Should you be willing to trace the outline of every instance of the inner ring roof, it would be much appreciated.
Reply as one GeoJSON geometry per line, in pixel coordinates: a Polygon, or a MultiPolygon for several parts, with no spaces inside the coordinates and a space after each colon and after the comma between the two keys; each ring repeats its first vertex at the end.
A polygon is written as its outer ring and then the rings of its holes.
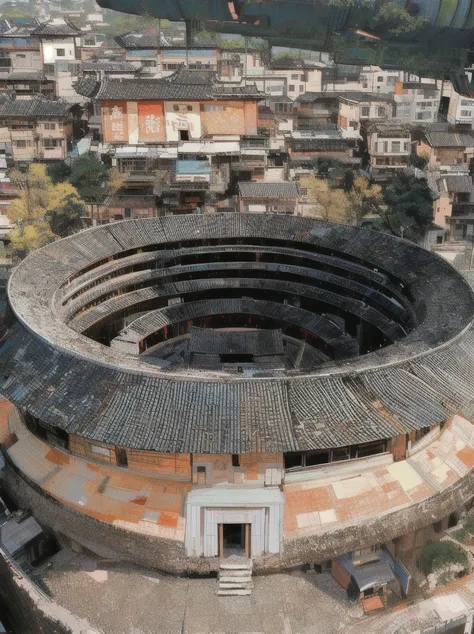
{"type": "Polygon", "coordinates": [[[254,451],[290,451],[334,447],[392,437],[411,430],[433,425],[460,411],[472,419],[471,387],[474,383],[474,339],[472,335],[473,298],[469,285],[447,262],[419,247],[386,234],[298,217],[240,214],[179,216],[127,221],[97,227],[52,244],[31,254],[12,274],[9,285],[9,303],[17,319],[0,348],[1,391],[16,404],[47,423],[101,442],[157,451],[235,453],[254,451]],[[310,374],[267,377],[242,378],[198,371],[166,372],[135,357],[127,357],[68,328],[58,311],[56,298],[61,286],[78,272],[113,255],[153,244],[236,237],[260,238],[316,245],[327,253],[365,263],[380,272],[392,275],[409,288],[416,304],[424,307],[425,316],[421,323],[402,340],[379,351],[356,358],[326,363],[310,374]]]}

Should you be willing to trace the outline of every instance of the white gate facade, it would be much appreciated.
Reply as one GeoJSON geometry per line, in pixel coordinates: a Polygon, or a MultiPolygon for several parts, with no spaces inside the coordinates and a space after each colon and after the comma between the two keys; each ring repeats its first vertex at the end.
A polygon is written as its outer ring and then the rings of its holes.
{"type": "Polygon", "coordinates": [[[264,553],[279,553],[283,534],[283,512],[284,496],[278,488],[241,489],[220,488],[218,489],[202,489],[191,491],[188,495],[186,503],[186,520],[185,541],[187,556],[197,556],[214,557],[219,555],[219,524],[250,524],[251,557],[257,557],[264,553]]]}

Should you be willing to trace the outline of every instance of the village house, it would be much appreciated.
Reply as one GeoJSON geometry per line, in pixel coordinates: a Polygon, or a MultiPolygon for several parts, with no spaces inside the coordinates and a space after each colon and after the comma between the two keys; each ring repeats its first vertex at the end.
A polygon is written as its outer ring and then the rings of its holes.
{"type": "Polygon", "coordinates": [[[290,133],[287,140],[289,153],[292,166],[306,163],[316,157],[336,159],[339,163],[354,166],[360,166],[361,159],[358,156],[358,139],[346,138],[339,127],[335,124],[322,124],[310,130],[297,130],[290,133]]]}
{"type": "Polygon", "coordinates": [[[15,72],[37,72],[43,70],[43,64],[41,52],[41,47],[39,38],[33,33],[39,25],[38,19],[32,19],[25,22],[20,23],[13,20],[7,20],[5,25],[6,29],[0,35],[0,78],[5,74],[15,72]]]}
{"type": "Polygon", "coordinates": [[[451,125],[461,126],[472,129],[474,118],[474,99],[470,99],[459,94],[453,89],[450,96],[447,116],[447,120],[451,125]]]}
{"type": "Polygon", "coordinates": [[[399,122],[393,121],[391,122],[385,122],[373,123],[368,127],[367,138],[368,151],[370,156],[368,168],[371,179],[378,182],[386,182],[396,177],[399,173],[407,168],[410,162],[411,150],[411,134],[407,126],[399,122]]]}
{"type": "Polygon", "coordinates": [[[393,100],[391,96],[383,94],[379,94],[359,92],[349,92],[342,94],[339,98],[338,126],[347,133],[356,135],[360,133],[361,126],[370,122],[379,121],[385,121],[393,118],[395,108],[393,100]]]}
{"type": "Polygon", "coordinates": [[[441,130],[431,129],[424,134],[423,138],[418,141],[416,147],[416,153],[420,156],[426,156],[429,160],[429,165],[433,167],[439,166],[458,165],[466,164],[473,158],[474,152],[474,133],[452,129],[441,130]]]}
{"type": "Polygon", "coordinates": [[[47,78],[55,82],[55,97],[74,103],[82,100],[75,91],[73,85],[80,75],[81,64],[80,47],[80,30],[68,21],[62,18],[55,18],[43,23],[31,32],[40,39],[40,47],[44,71],[47,78]]]}
{"type": "Polygon", "coordinates": [[[39,98],[29,100],[20,100],[8,99],[0,108],[0,127],[4,128],[11,144],[14,163],[21,163],[36,160],[47,161],[64,160],[72,148],[73,128],[73,115],[71,111],[71,104],[39,98]]]}
{"type": "Polygon", "coordinates": [[[311,128],[318,124],[327,123],[336,123],[338,114],[339,104],[339,98],[335,93],[307,92],[296,98],[295,104],[298,128],[311,128]]]}
{"type": "Polygon", "coordinates": [[[238,182],[239,211],[245,213],[269,213],[291,215],[296,214],[298,209],[299,189],[299,184],[295,182],[279,181],[275,182],[238,182]]]}
{"type": "MultiPolygon", "coordinates": [[[[77,90],[100,105],[103,154],[127,176],[126,188],[135,190],[136,195],[157,195],[162,211],[170,213],[189,213],[203,210],[205,205],[214,204],[241,180],[264,179],[270,150],[268,137],[257,135],[257,104],[264,96],[252,85],[236,87],[217,81],[213,71],[194,71],[181,68],[171,76],[163,79],[105,79],[97,82],[85,78],[76,86],[77,90]]],[[[270,158],[270,173],[278,168],[278,160],[270,158]]]]}
{"type": "MultiPolygon", "coordinates": [[[[461,241],[466,241],[474,236],[474,189],[473,180],[466,165],[449,169],[433,170],[427,171],[428,182],[435,195],[433,205],[433,223],[445,231],[448,242],[461,241]]],[[[438,237],[438,242],[444,242],[444,234],[440,240],[438,237]]]]}
{"type": "Polygon", "coordinates": [[[283,95],[287,96],[294,100],[300,95],[309,92],[321,92],[321,74],[324,64],[320,63],[296,59],[294,60],[274,60],[268,68],[264,68],[263,62],[260,66],[250,68],[247,66],[244,70],[244,75],[256,83],[258,89],[272,96],[283,95]]]}

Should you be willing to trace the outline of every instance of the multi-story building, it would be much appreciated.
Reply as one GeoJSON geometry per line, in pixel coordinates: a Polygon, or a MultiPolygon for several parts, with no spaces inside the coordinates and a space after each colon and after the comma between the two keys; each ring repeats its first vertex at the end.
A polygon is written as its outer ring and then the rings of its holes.
{"type": "Polygon", "coordinates": [[[447,117],[448,122],[453,125],[467,127],[472,129],[474,122],[474,100],[460,95],[453,89],[450,96],[447,117]]]}
{"type": "Polygon", "coordinates": [[[74,90],[73,85],[80,75],[81,62],[80,49],[80,31],[73,24],[62,18],[54,18],[37,27],[31,34],[39,38],[44,71],[47,78],[55,82],[55,97],[74,103],[82,100],[74,90]]]}
{"type": "Polygon", "coordinates": [[[430,124],[438,121],[438,115],[441,98],[441,89],[436,82],[428,83],[424,82],[396,82],[394,99],[396,104],[396,115],[397,119],[405,123],[415,123],[430,124]]]}
{"type": "Polygon", "coordinates": [[[435,167],[439,166],[460,165],[468,163],[474,157],[474,133],[448,128],[444,130],[431,129],[426,132],[423,138],[417,142],[416,149],[416,154],[427,156],[429,160],[429,165],[435,167]]]}
{"type": "Polygon", "coordinates": [[[46,100],[41,97],[29,100],[16,100],[8,99],[0,108],[0,126],[8,129],[8,135],[10,139],[14,162],[19,163],[36,160],[47,161],[65,159],[72,147],[73,129],[73,117],[70,104],[62,102],[46,100]]]}
{"type": "Polygon", "coordinates": [[[257,104],[263,97],[254,85],[233,86],[217,81],[213,71],[197,71],[181,69],[166,79],[108,79],[96,82],[86,79],[76,86],[77,90],[101,105],[103,147],[113,164],[127,175],[127,187],[135,189],[137,194],[156,194],[161,200],[161,205],[164,210],[176,213],[203,209],[205,203],[213,203],[238,181],[264,177],[269,151],[269,139],[257,136],[257,104]]]}
{"type": "Polygon", "coordinates": [[[394,121],[386,123],[374,123],[369,126],[367,136],[368,151],[370,155],[369,166],[369,172],[372,180],[380,182],[387,181],[393,178],[399,173],[407,168],[410,162],[412,146],[411,141],[411,133],[409,127],[399,122],[394,121]]]}
{"type": "Polygon", "coordinates": [[[7,73],[16,72],[37,72],[43,70],[43,64],[41,52],[41,45],[38,36],[32,34],[40,23],[35,19],[21,23],[15,23],[15,21],[7,21],[8,28],[0,34],[0,77],[7,73]]]}

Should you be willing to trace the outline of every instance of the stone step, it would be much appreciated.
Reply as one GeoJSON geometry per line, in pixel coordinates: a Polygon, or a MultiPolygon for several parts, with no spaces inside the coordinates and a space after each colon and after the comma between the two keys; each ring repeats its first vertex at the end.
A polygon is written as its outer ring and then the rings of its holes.
{"type": "Polygon", "coordinates": [[[247,576],[252,574],[252,570],[220,570],[218,575],[222,575],[236,577],[240,577],[247,576]]]}
{"type": "Polygon", "coordinates": [[[219,584],[226,583],[250,583],[252,579],[253,578],[249,575],[244,577],[221,576],[219,578],[219,584]]]}
{"type": "Polygon", "coordinates": [[[233,596],[237,595],[240,596],[251,595],[251,590],[249,589],[228,589],[224,590],[218,590],[217,594],[220,596],[233,596]]]}
{"type": "Polygon", "coordinates": [[[247,563],[227,563],[221,562],[220,565],[220,569],[223,570],[252,570],[252,565],[247,563]]]}
{"type": "Polygon", "coordinates": [[[219,589],[234,588],[247,588],[252,589],[253,585],[251,581],[241,582],[229,581],[231,582],[220,582],[219,585],[219,589]]]}

